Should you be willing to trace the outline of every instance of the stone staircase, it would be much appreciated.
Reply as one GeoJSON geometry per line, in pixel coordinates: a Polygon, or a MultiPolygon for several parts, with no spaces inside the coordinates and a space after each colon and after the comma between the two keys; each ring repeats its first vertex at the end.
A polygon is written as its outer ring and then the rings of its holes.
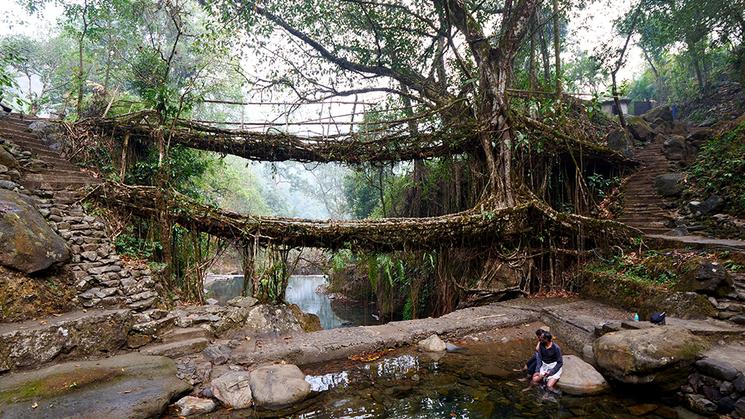
{"type": "Polygon", "coordinates": [[[41,127],[53,124],[45,119],[26,117],[15,114],[10,114],[0,119],[0,137],[7,138],[19,147],[31,153],[46,164],[42,167],[34,167],[22,177],[20,184],[30,190],[61,190],[65,189],[74,190],[88,185],[101,183],[102,181],[84,172],[60,154],[58,144],[51,144],[42,137],[38,132],[41,127]]]}
{"type": "Polygon", "coordinates": [[[157,284],[146,264],[124,264],[117,253],[107,233],[106,221],[87,212],[81,202],[85,198],[86,186],[101,184],[102,180],[87,174],[59,153],[62,143],[53,123],[41,118],[31,118],[9,113],[9,115],[0,115],[0,137],[10,142],[25,155],[29,157],[22,171],[18,184],[26,189],[19,191],[33,200],[36,207],[57,234],[65,240],[71,251],[71,259],[64,267],[66,273],[73,277],[77,292],[76,303],[83,308],[129,308],[139,313],[157,304],[159,296],[156,290],[157,284]]]}
{"type": "Polygon", "coordinates": [[[642,168],[631,176],[624,187],[624,210],[618,221],[638,229],[647,234],[663,234],[671,230],[666,224],[671,214],[665,209],[665,204],[661,196],[656,193],[654,182],[656,176],[672,171],[671,165],[663,153],[664,137],[658,136],[654,141],[646,146],[635,151],[635,157],[642,163],[642,168]]]}

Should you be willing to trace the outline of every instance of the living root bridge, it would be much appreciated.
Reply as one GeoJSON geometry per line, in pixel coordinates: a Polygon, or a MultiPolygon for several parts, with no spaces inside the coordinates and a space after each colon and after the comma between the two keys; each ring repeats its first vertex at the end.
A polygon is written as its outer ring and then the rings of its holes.
{"type": "Polygon", "coordinates": [[[346,221],[336,220],[321,220],[243,215],[197,203],[185,196],[173,191],[161,194],[155,187],[141,186],[129,186],[113,183],[107,183],[96,188],[90,195],[103,204],[126,210],[143,217],[157,217],[161,198],[173,221],[187,228],[225,238],[258,240],[260,245],[276,244],[294,247],[313,247],[333,249],[346,248],[384,251],[426,249],[439,249],[445,247],[484,247],[498,243],[517,242],[527,234],[536,233],[530,229],[548,222],[563,230],[583,231],[592,237],[631,237],[635,233],[622,224],[557,213],[535,201],[528,201],[510,208],[498,209],[479,208],[438,217],[420,218],[396,218],[346,221]]]}
{"type": "MultiPolygon", "coordinates": [[[[260,132],[225,129],[185,120],[175,120],[165,126],[160,127],[150,111],[145,111],[113,118],[99,118],[87,119],[75,124],[73,131],[86,132],[150,141],[156,138],[156,130],[167,137],[170,142],[191,148],[233,155],[256,161],[338,162],[352,164],[371,162],[393,162],[442,157],[479,152],[478,127],[472,124],[441,128],[435,131],[410,134],[406,131],[393,131],[385,129],[330,136],[302,136],[276,132],[260,132]]],[[[543,147],[546,152],[580,157],[587,161],[595,161],[615,164],[621,167],[634,166],[635,162],[604,146],[585,138],[580,139],[527,117],[514,115],[515,129],[524,131],[532,140],[547,139],[543,147]]]]}

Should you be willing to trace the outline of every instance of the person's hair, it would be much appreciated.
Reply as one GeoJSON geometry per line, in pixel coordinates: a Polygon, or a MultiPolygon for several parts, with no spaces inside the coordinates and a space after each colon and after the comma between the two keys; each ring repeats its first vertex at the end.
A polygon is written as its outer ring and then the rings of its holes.
{"type": "Polygon", "coordinates": [[[539,328],[535,332],[535,334],[537,337],[541,337],[544,333],[548,333],[544,330],[539,328]]]}
{"type": "Polygon", "coordinates": [[[551,333],[547,332],[546,332],[544,333],[543,333],[542,337],[545,341],[550,342],[552,341],[552,337],[551,333]]]}

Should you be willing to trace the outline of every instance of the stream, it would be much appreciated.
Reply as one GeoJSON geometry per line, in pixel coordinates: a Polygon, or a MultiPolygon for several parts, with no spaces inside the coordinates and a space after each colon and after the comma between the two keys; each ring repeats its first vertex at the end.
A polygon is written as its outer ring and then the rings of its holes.
{"type": "MultiPolygon", "coordinates": [[[[549,394],[520,380],[522,373],[512,371],[524,362],[534,344],[532,339],[519,338],[510,340],[504,337],[501,342],[462,342],[462,348],[453,352],[437,354],[419,353],[409,348],[374,354],[367,362],[346,360],[303,366],[314,395],[307,400],[284,411],[272,412],[249,410],[236,411],[222,410],[210,417],[261,417],[326,418],[532,418],[538,417],[567,418],[699,418],[694,414],[682,408],[672,395],[662,398],[657,394],[631,393],[627,390],[615,388],[608,394],[586,397],[549,394]]],[[[322,275],[298,275],[291,277],[285,296],[287,302],[296,304],[305,312],[318,315],[323,328],[327,329],[376,323],[374,306],[359,304],[341,304],[318,290],[328,283],[322,275]]],[[[216,299],[222,304],[241,293],[242,276],[233,276],[207,281],[208,296],[216,299]]]]}
{"type": "Polygon", "coordinates": [[[519,380],[523,374],[512,370],[521,365],[534,342],[531,338],[500,343],[467,343],[458,351],[439,354],[418,353],[409,349],[393,350],[370,362],[344,360],[302,367],[315,395],[290,409],[277,412],[257,411],[219,411],[215,417],[243,418],[250,417],[333,418],[586,418],[701,418],[679,406],[674,396],[662,397],[657,393],[651,394],[630,393],[619,388],[603,395],[583,397],[550,394],[519,380]]]}
{"type": "MultiPolygon", "coordinates": [[[[326,293],[319,292],[327,283],[327,278],[323,275],[293,275],[289,279],[285,295],[285,302],[292,304],[297,304],[303,312],[314,314],[318,316],[324,329],[380,324],[375,315],[377,311],[374,304],[334,299],[326,293]]],[[[205,278],[206,298],[212,298],[218,301],[218,304],[224,305],[231,299],[241,295],[243,280],[243,275],[212,275],[205,278]]]]}

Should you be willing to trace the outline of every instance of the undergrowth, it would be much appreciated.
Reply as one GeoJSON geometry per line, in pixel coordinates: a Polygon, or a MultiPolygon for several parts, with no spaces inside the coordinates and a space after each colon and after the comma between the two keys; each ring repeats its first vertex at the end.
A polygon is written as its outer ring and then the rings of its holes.
{"type": "Polygon", "coordinates": [[[725,203],[725,211],[737,216],[745,216],[745,176],[741,175],[745,172],[745,121],[733,129],[713,138],[703,146],[697,157],[696,161],[689,170],[697,190],[702,196],[714,194],[721,196],[725,203]]]}

